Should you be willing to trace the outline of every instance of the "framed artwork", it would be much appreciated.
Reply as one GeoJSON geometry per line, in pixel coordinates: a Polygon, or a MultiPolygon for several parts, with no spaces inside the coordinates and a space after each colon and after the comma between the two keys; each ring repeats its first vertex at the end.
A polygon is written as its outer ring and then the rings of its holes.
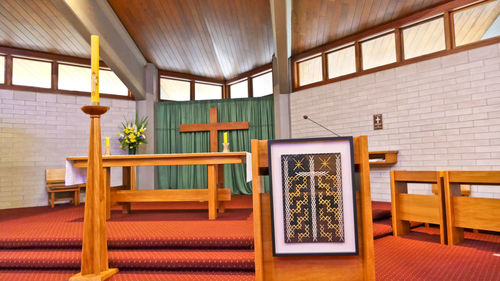
{"type": "Polygon", "coordinates": [[[354,170],[353,137],[337,137],[332,138],[273,140],[268,141],[269,157],[269,169],[271,184],[271,207],[273,238],[273,255],[278,256],[311,255],[358,255],[356,209],[354,186],[354,170]]]}

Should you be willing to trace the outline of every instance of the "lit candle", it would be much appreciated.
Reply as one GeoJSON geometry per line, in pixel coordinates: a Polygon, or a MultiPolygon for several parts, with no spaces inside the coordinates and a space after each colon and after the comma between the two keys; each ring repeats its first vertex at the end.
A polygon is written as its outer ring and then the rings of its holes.
{"type": "Polygon", "coordinates": [[[228,133],[226,132],[224,132],[224,143],[228,143],[228,133]]]}
{"type": "Polygon", "coordinates": [[[106,147],[110,147],[110,138],[108,137],[104,138],[106,139],[106,147]]]}
{"type": "Polygon", "coordinates": [[[91,90],[91,104],[95,105],[99,104],[99,37],[96,35],[92,35],[91,38],[91,90]]]}

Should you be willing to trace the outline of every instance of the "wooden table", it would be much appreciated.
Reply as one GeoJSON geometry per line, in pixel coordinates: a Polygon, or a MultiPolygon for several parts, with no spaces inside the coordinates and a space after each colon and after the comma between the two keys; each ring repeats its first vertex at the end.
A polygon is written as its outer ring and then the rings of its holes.
{"type": "MultiPolygon", "coordinates": [[[[132,155],[102,156],[105,184],[107,192],[106,200],[107,202],[107,218],[110,218],[110,209],[113,204],[122,204],[124,212],[130,211],[130,202],[163,202],[186,201],[208,201],[208,207],[209,219],[216,219],[218,207],[223,212],[223,206],[222,201],[229,201],[231,198],[231,190],[228,188],[224,188],[224,164],[240,164],[246,162],[246,152],[231,152],[227,153],[216,152],[212,153],[176,154],[154,154],[132,155]],[[208,188],[188,189],[152,190],[137,190],[131,189],[132,183],[131,178],[133,175],[133,167],[140,166],[168,166],[170,165],[207,165],[208,173],[208,188]],[[123,186],[128,189],[111,191],[110,184],[110,167],[123,167],[124,171],[123,176],[123,186]]],[[[87,157],[68,157],[67,161],[73,161],[74,167],[79,168],[83,168],[87,167],[87,157]]]]}

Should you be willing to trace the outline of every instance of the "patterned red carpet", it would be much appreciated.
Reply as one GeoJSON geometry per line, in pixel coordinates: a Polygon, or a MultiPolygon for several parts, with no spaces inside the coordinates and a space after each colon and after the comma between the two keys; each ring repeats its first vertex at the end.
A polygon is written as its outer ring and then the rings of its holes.
{"type": "MultiPolygon", "coordinates": [[[[234,196],[232,201],[228,203],[226,212],[219,215],[217,220],[209,221],[205,203],[169,204],[136,204],[132,206],[132,213],[127,215],[121,213],[119,209],[113,210],[112,219],[108,221],[109,259],[111,267],[119,267],[120,273],[109,280],[253,280],[254,261],[253,244],[253,225],[251,196],[234,196]]],[[[0,280],[65,280],[79,271],[83,225],[83,206],[58,205],[53,209],[46,207],[0,210],[0,280]]]]}
{"type": "MultiPolygon", "coordinates": [[[[109,252],[110,266],[120,268],[120,272],[109,280],[152,281],[162,280],[195,281],[222,281],[229,280],[240,281],[253,280],[253,230],[251,196],[234,196],[225,213],[214,221],[209,221],[205,205],[200,203],[150,204],[134,204],[132,214],[124,215],[117,209],[112,212],[112,219],[108,222],[109,252]]],[[[375,240],[375,251],[377,280],[500,280],[500,258],[492,254],[500,252],[500,235],[466,233],[467,241],[460,246],[450,247],[439,244],[438,228],[417,227],[407,236],[399,238],[392,237],[390,203],[374,202],[374,236],[380,238],[375,240]]],[[[0,210],[0,281],[47,280],[53,281],[66,280],[78,271],[80,258],[83,206],[60,205],[53,209],[45,207],[0,210]]]]}

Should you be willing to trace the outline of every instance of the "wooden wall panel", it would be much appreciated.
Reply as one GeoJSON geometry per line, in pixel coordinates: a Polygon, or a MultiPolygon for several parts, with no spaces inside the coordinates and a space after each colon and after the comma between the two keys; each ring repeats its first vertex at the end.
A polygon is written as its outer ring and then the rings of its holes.
{"type": "Polygon", "coordinates": [[[14,47],[71,56],[89,58],[90,56],[90,45],[72,26],[56,8],[51,1],[43,0],[1,0],[0,5],[0,46],[14,47]]]}
{"type": "Polygon", "coordinates": [[[229,79],[262,65],[270,63],[274,52],[270,7],[269,0],[182,0],[150,0],[146,1],[138,0],[123,1],[119,0],[107,0],[110,4],[146,58],[160,69],[196,75],[218,79],[229,79]]]}

